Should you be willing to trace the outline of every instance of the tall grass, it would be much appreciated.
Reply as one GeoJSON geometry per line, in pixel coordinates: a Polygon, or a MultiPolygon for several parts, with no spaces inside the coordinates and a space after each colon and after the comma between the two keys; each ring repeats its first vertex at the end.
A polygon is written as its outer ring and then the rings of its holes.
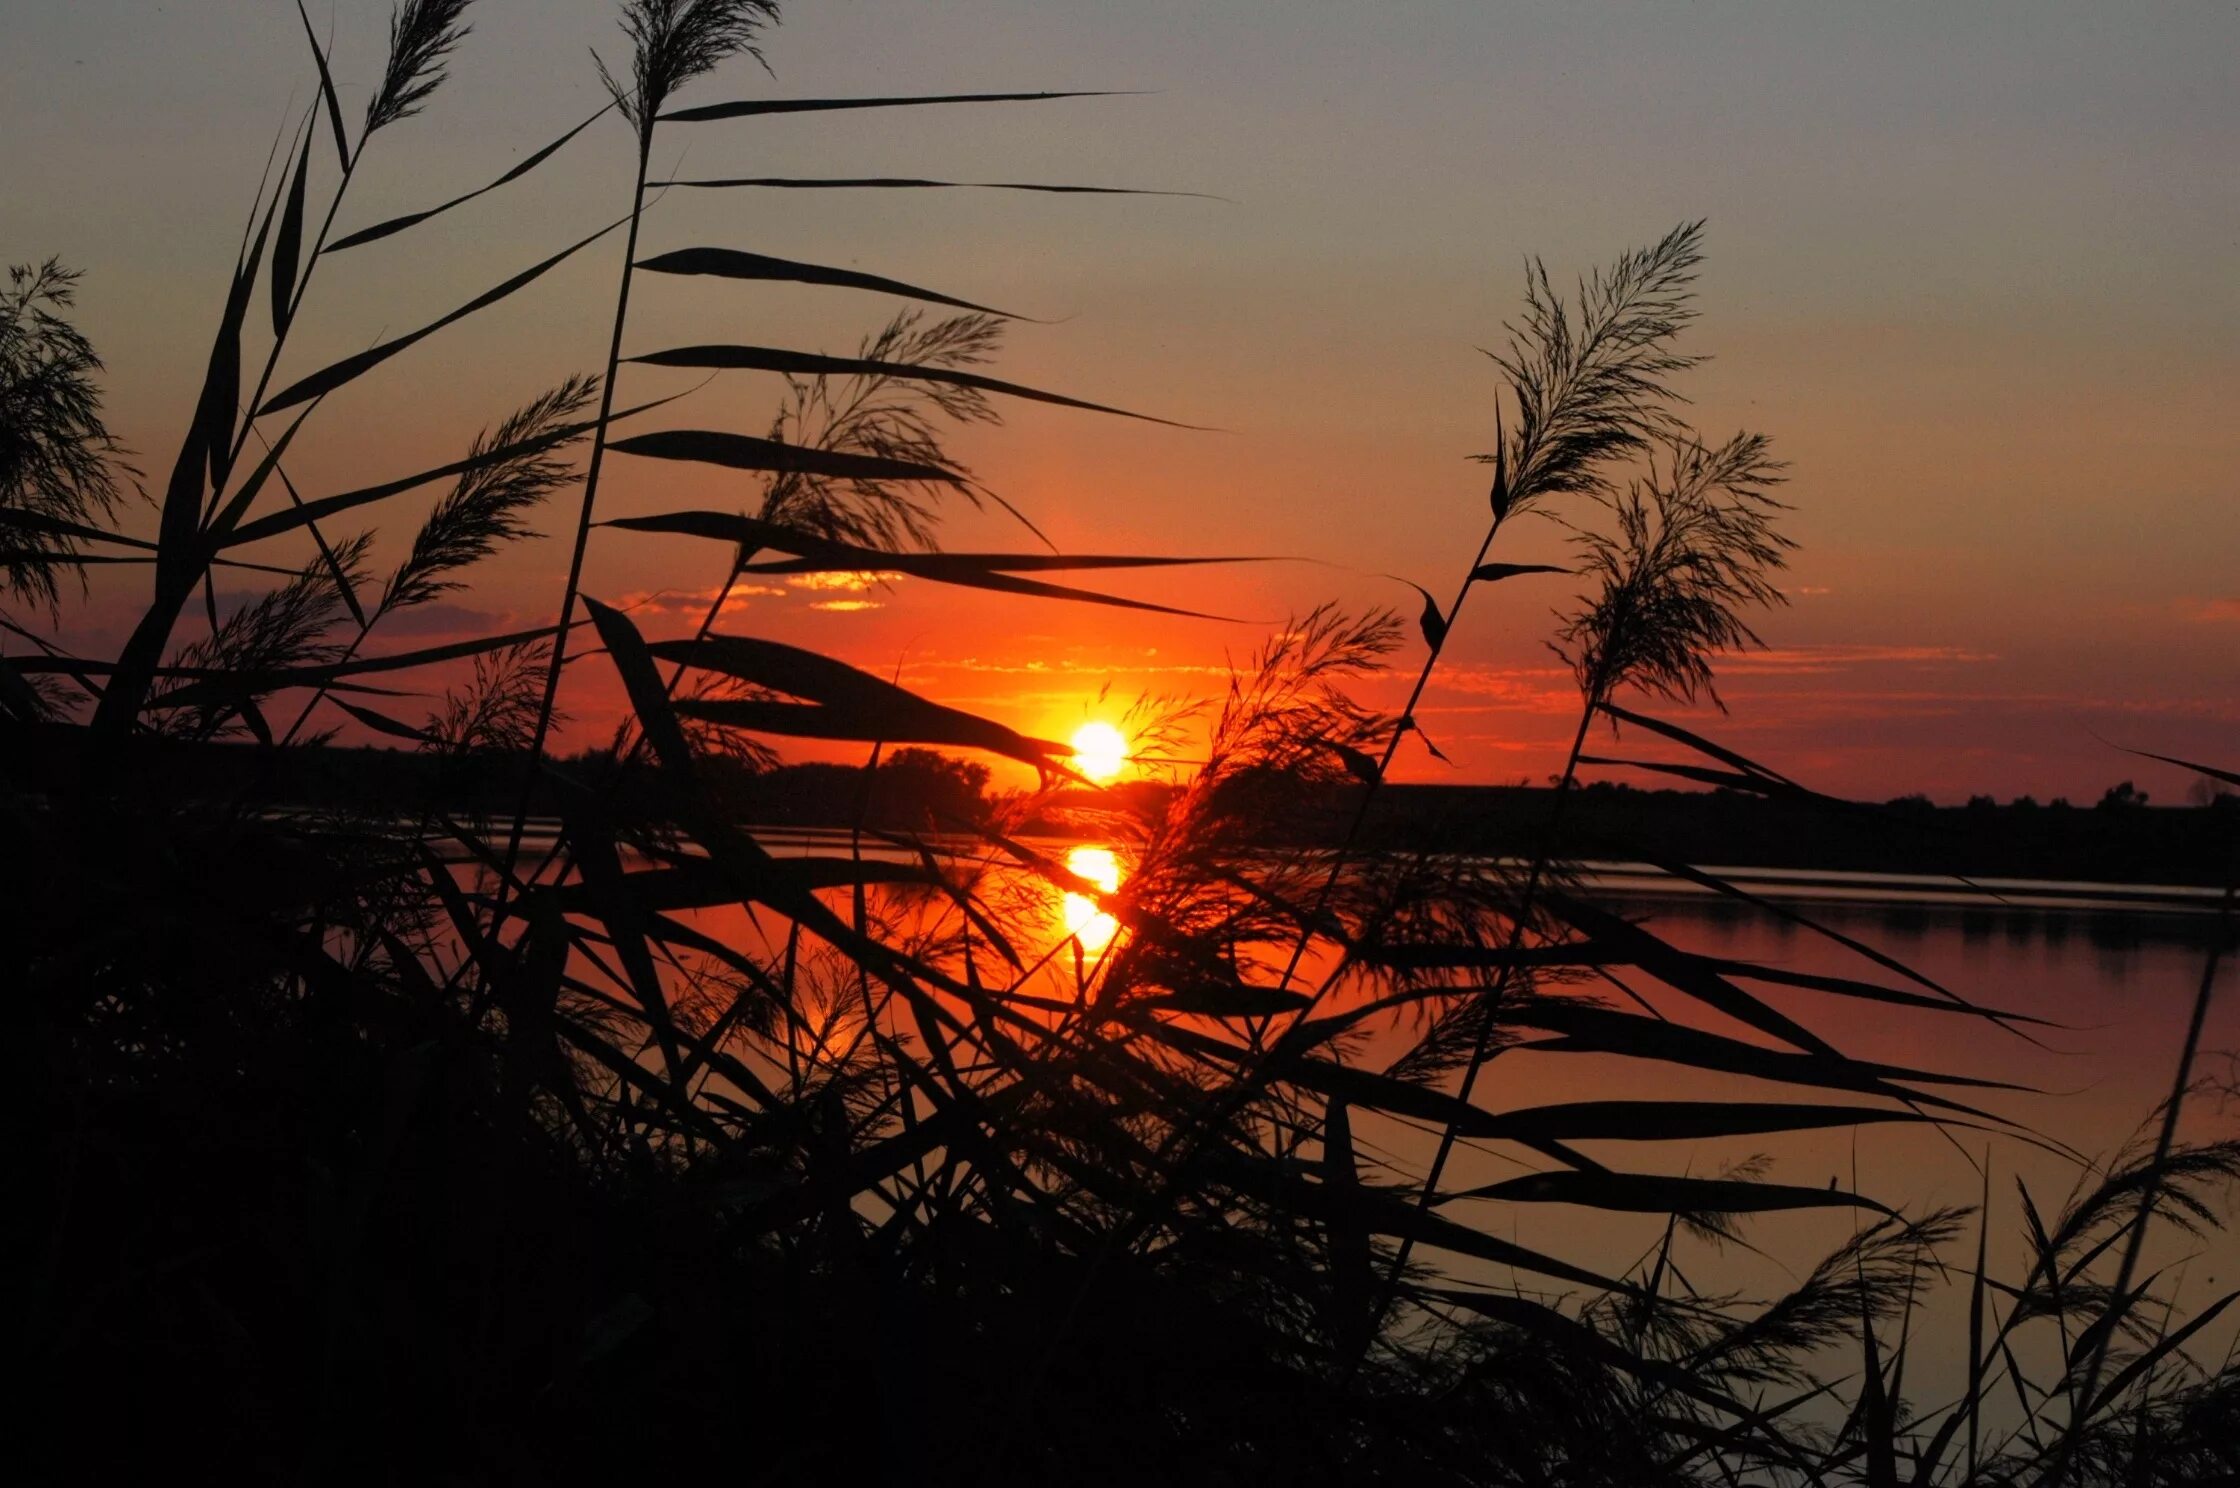
{"type": "MultiPolygon", "coordinates": [[[[2140,1272],[2149,1225],[2212,1228],[2240,1147],[2179,1140],[2191,1043],[2157,1137],[2094,1169],[2050,1220],[2024,1191],[2025,1268],[1991,1275],[1986,1214],[1906,1214],[1869,1195],[1614,1159],[1660,1144],[1903,1125],[2033,1136],[1999,1117],[1988,1077],[1853,1059],[1791,1006],[1824,995],[1914,1021],[2028,1029],[1833,931],[1871,970],[1829,977],[1695,955],[1596,901],[1552,821],[1516,865],[1463,841],[1370,852],[1357,835],[1476,586],[1561,579],[1492,557],[1503,525],[1537,511],[1571,527],[1583,591],[1551,631],[1580,686],[1569,787],[1598,717],[1656,741],[1649,767],[1818,809],[1841,805],[1643,706],[1711,693],[1719,654],[1747,644],[1786,548],[1762,439],[1701,440],[1678,414],[1702,229],[1688,224],[1560,295],[1536,264],[1500,372],[1489,525],[1450,602],[1417,620],[1317,608],[1269,640],[1206,705],[1146,706],[1146,735],[1207,742],[1169,793],[1085,793],[1065,750],[817,652],[733,630],[722,596],[749,577],[885,572],[1037,602],[1161,608],[1073,577],[1192,562],[1175,556],[941,551],[943,512],[992,494],[948,454],[948,434],[1021,397],[1100,417],[1141,415],[992,376],[1002,316],[970,298],[855,269],[641,241],[654,130],[863,108],[1040,105],[1059,96],[678,99],[763,43],[773,10],[718,0],[628,0],[612,105],[468,195],[330,238],[368,139],[434,107],[472,7],[410,0],[353,146],[328,58],[311,38],[317,99],[250,213],[198,404],[147,537],[131,531],[84,346],[47,283],[30,350],[6,349],[10,419],[29,368],[61,368],[0,445],[15,600],[61,605],[53,573],[118,556],[152,569],[147,606],[113,660],[17,625],[0,666],[1,814],[24,882],[0,901],[30,1091],[26,1252],[37,1259],[18,1341],[36,1412],[98,1396],[143,1429],[42,1442],[43,1467],[84,1478],[166,1467],[181,1440],[242,1479],[538,1481],[709,1468],[786,1480],[1564,1483],[2192,1483],[2234,1474],[2235,1371],[2191,1358],[2232,1298],[2179,1320],[2140,1272]],[[605,364],[494,420],[457,460],[306,498],[285,465],[328,401],[620,229],[626,229],[605,364]],[[629,211],[431,323],[271,390],[315,267],[513,186],[612,113],[637,143],[629,211]],[[741,824],[724,782],[797,738],[1005,758],[1034,768],[1039,789],[923,834],[856,830],[851,849],[778,859],[741,824]],[[835,286],[943,309],[889,316],[853,352],[716,344],[622,355],[638,272],[835,286]],[[573,545],[550,625],[395,652],[374,632],[550,526],[573,545]],[[670,637],[581,587],[591,539],[681,534],[710,544],[715,602],[670,637]],[[1686,1278],[1757,1215],[1804,1209],[1853,1217],[1854,1235],[1772,1297],[1706,1294],[1686,1278]],[[430,757],[428,795],[301,811],[286,784],[345,721],[430,757]],[[760,481],[753,509],[599,517],[608,457],[710,463],[760,481]],[[764,432],[659,426],[672,400],[620,396],[641,366],[775,378],[764,432]],[[1969,1282],[1968,1386],[1956,1404],[1906,1394],[1914,1311],[1948,1272],[1969,1282]],[[1663,1220],[1661,1240],[1629,1268],[1518,1241],[1507,1218],[1546,1203],[1663,1220]],[[630,703],[625,732],[586,770],[547,756],[579,667],[613,668],[630,703]],[[1583,1053],[1632,1060],[1635,1088],[1531,1105],[1487,1073],[1501,1060],[1583,1053]],[[1118,891],[1074,873],[1027,829],[1069,813],[1126,862],[1118,891]],[[1392,715],[1361,702],[1362,684],[1420,641],[1415,693],[1392,715]],[[1120,930],[1093,954],[1049,913],[1061,892],[1093,898],[1120,930]],[[1451,1192],[1448,1157],[1462,1143],[1514,1158],[1522,1176],[1451,1192]],[[438,489],[392,564],[357,525],[438,489]],[[211,573],[229,564],[273,582],[221,614],[211,573]],[[1702,1075],[1781,1086],[1776,1100],[1677,1093],[1702,1075]],[[309,159],[328,134],[338,167],[315,232],[309,159]],[[1373,1062],[1370,1032],[1411,1032],[1400,1057],[1373,1062]],[[541,810],[560,824],[542,855],[523,828],[541,810]],[[411,691],[450,682],[428,717],[409,717],[411,691]]],[[[924,180],[755,178],[709,189],[928,190],[924,180]]]]}

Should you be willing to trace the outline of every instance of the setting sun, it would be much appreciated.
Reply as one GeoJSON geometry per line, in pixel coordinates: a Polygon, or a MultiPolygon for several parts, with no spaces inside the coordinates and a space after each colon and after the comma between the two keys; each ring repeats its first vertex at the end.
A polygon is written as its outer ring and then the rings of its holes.
{"type": "Polygon", "coordinates": [[[1099,783],[1106,783],[1118,776],[1130,758],[1128,740],[1117,728],[1107,722],[1093,721],[1083,724],[1073,735],[1071,741],[1074,751],[1072,763],[1082,774],[1099,783]]]}
{"type": "MultiPolygon", "coordinates": [[[[1062,912],[1065,928],[1088,954],[1099,953],[1112,941],[1118,925],[1113,917],[1099,910],[1095,902],[1085,895],[1069,892],[1063,898],[1062,912]]],[[[1066,862],[1068,870],[1108,894],[1118,890],[1120,878],[1119,865],[1112,851],[1103,847],[1081,846],[1070,849],[1066,862]]]]}

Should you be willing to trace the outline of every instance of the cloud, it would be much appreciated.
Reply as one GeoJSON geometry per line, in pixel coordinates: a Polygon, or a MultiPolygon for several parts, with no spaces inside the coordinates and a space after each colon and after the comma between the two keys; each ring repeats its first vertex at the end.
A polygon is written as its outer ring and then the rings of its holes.
{"type": "Polygon", "coordinates": [[[1059,674],[1100,677],[1123,675],[1134,677],[1177,675],[1228,677],[1232,670],[1226,666],[1207,664],[1138,663],[1125,658],[1101,660],[1041,660],[1007,661],[968,656],[963,658],[932,660],[917,664],[926,669],[991,674],[1059,674]]]}
{"type": "Polygon", "coordinates": [[[787,579],[788,585],[794,588],[816,591],[845,591],[862,592],[877,586],[898,584],[904,576],[898,573],[870,571],[839,571],[798,575],[787,579]]]}
{"type": "MultiPolygon", "coordinates": [[[[660,615],[676,614],[698,616],[704,614],[722,591],[719,585],[693,590],[671,589],[636,592],[624,595],[617,606],[625,612],[660,615]]],[[[785,597],[787,590],[763,585],[740,584],[732,587],[723,604],[722,612],[726,614],[746,608],[754,597],[785,597]]]]}
{"type": "Polygon", "coordinates": [[[2201,602],[2191,617],[2197,622],[2212,623],[2222,622],[2227,623],[2240,622],[2240,597],[2222,597],[2201,602]]]}
{"type": "Polygon", "coordinates": [[[1714,661],[1715,670],[1723,674],[1786,675],[1817,675],[1861,666],[1888,665],[1931,667],[1984,664],[2000,660],[1997,654],[1956,646],[1857,644],[1780,647],[1724,655],[1714,661]]]}
{"type": "Polygon", "coordinates": [[[815,602],[809,608],[821,611],[843,613],[853,613],[880,609],[884,606],[879,601],[856,599],[836,599],[815,602]]]}
{"type": "Polygon", "coordinates": [[[1437,697],[1464,696],[1491,700],[1486,704],[1428,703],[1418,707],[1417,712],[1524,711],[1538,713],[1575,713],[1579,706],[1578,694],[1569,669],[1551,666],[1520,667],[1444,666],[1434,673],[1427,692],[1437,697]]]}

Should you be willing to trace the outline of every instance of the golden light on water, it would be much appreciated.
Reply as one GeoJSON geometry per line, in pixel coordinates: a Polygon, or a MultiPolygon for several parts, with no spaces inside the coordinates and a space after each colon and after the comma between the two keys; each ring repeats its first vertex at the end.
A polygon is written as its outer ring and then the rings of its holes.
{"type": "MultiPolygon", "coordinates": [[[[1090,954],[1100,953],[1109,945],[1118,928],[1113,917],[1100,911],[1091,899],[1078,893],[1068,892],[1063,896],[1062,915],[1065,928],[1079,943],[1083,951],[1090,954]]],[[[1120,880],[1119,864],[1111,849],[1092,846],[1078,846],[1069,851],[1065,865],[1073,874],[1094,884],[1105,893],[1117,892],[1120,880]]]]}
{"type": "Polygon", "coordinates": [[[1128,763],[1130,752],[1128,741],[1119,729],[1106,722],[1091,721],[1077,729],[1071,739],[1074,753],[1071,763],[1081,774],[1098,783],[1108,782],[1118,776],[1128,763]]]}

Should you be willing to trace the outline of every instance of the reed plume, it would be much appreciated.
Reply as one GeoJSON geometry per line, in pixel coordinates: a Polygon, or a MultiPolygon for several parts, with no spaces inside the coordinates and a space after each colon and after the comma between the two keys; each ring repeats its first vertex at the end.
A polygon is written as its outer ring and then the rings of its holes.
{"type": "Polygon", "coordinates": [[[418,113],[423,103],[447,79],[447,58],[472,30],[462,19],[472,0],[405,0],[391,11],[389,53],[381,84],[369,103],[363,133],[368,135],[418,113]]]}
{"type": "Polygon", "coordinates": [[[666,101],[681,87],[739,53],[763,60],[754,40],[765,25],[777,21],[780,9],[774,0],[626,0],[621,23],[633,50],[629,87],[617,82],[600,63],[601,76],[618,107],[647,142],[666,101]]]}
{"type": "Polygon", "coordinates": [[[1570,665],[1590,709],[1626,686],[1689,704],[1702,694],[1719,703],[1712,676],[1716,655],[1762,644],[1744,612],[1787,602],[1768,576],[1782,568],[1795,543],[1772,525],[1784,506],[1769,493],[1782,478],[1763,435],[1739,434],[1714,449],[1688,438],[1674,438],[1647,474],[1605,503],[1613,528],[1575,527],[1580,571],[1598,585],[1584,602],[1563,619],[1552,648],[1570,665]]]}
{"type": "Polygon", "coordinates": [[[67,527],[113,516],[121,496],[119,476],[135,475],[105,423],[97,377],[104,365],[89,341],[63,313],[73,308],[79,274],[51,258],[42,264],[10,266],[6,290],[0,292],[0,527],[0,595],[14,595],[53,610],[60,599],[55,575],[80,550],[67,527]]]}
{"type": "MultiPolygon", "coordinates": [[[[872,548],[934,547],[941,500],[959,494],[976,507],[988,494],[948,449],[941,421],[961,426],[1001,422],[990,398],[979,389],[936,380],[873,372],[837,377],[824,373],[786,376],[786,395],[770,426],[770,438],[804,448],[875,457],[945,470],[960,478],[954,481],[872,479],[788,470],[770,477],[761,506],[762,519],[837,540],[872,548]]],[[[861,341],[858,360],[911,368],[963,369],[987,363],[999,352],[1005,324],[996,316],[972,313],[925,321],[919,311],[903,310],[861,341]]]]}
{"type": "Polygon", "coordinates": [[[1676,350],[1674,342],[1697,318],[1692,289],[1702,256],[1703,221],[1683,222],[1654,244],[1625,252],[1612,265],[1586,274],[1570,299],[1555,288],[1541,259],[1527,260],[1524,315],[1511,325],[1508,349],[1487,354],[1501,371],[1517,406],[1517,422],[1497,451],[1473,458],[1501,469],[1492,498],[1496,520],[1531,509],[1554,495],[1609,492],[1611,464],[1644,452],[1651,440],[1683,432],[1672,377],[1698,364],[1702,358],[1676,350]]]}
{"type": "Polygon", "coordinates": [[[599,388],[598,378],[581,374],[569,377],[476,438],[467,458],[473,464],[428,514],[408,554],[389,579],[373,617],[429,602],[460,587],[459,571],[490,556],[500,545],[535,535],[526,522],[528,513],[574,476],[573,462],[563,456],[587,433],[576,422],[599,388]],[[512,454],[491,461],[492,452],[514,450],[512,454]]]}

